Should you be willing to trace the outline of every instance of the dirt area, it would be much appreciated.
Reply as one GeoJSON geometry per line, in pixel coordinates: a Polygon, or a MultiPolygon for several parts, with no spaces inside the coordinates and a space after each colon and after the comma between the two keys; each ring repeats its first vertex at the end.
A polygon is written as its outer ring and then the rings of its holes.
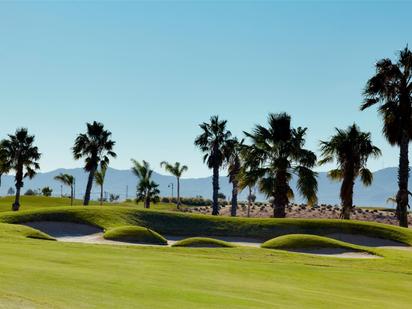
{"type": "MultiPolygon", "coordinates": [[[[292,204],[286,207],[286,218],[327,219],[340,219],[340,207],[329,205],[323,205],[311,207],[304,205],[292,204]]],[[[399,225],[394,211],[386,210],[368,209],[355,207],[352,212],[351,219],[355,220],[376,222],[394,225],[399,225]]],[[[250,216],[253,217],[259,217],[268,218],[273,216],[273,209],[270,205],[267,204],[258,206],[256,205],[251,207],[250,216]]],[[[202,207],[188,207],[185,211],[187,212],[205,214],[211,214],[211,206],[204,206],[202,207]]],[[[237,216],[242,217],[247,217],[247,206],[242,204],[243,205],[238,206],[237,212],[237,216]]],[[[220,208],[220,215],[225,216],[230,216],[230,205],[220,208]]],[[[410,213],[409,218],[409,225],[412,225],[412,216],[410,213]]]]}

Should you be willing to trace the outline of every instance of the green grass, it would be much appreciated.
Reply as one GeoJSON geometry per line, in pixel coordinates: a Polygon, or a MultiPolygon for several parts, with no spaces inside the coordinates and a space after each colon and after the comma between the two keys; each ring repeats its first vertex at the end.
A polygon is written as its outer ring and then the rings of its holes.
{"type": "MultiPolygon", "coordinates": [[[[180,248],[75,244],[26,238],[38,235],[35,230],[26,227],[0,223],[0,308],[12,309],[17,308],[169,308],[284,308],[288,309],[303,308],[367,308],[371,309],[384,308],[398,309],[409,308],[411,302],[410,285],[412,278],[412,251],[384,249],[371,249],[375,254],[382,255],[383,259],[341,259],[307,255],[272,249],[237,247],[226,250],[210,248],[180,248]]],[[[132,206],[119,206],[107,207],[92,206],[88,207],[53,207],[23,211],[18,213],[5,212],[0,215],[0,222],[15,223],[39,220],[57,220],[87,223],[107,229],[130,225],[141,225],[165,234],[219,235],[246,236],[267,239],[281,235],[306,231],[321,235],[333,232],[352,232],[412,243],[411,230],[377,224],[331,220],[255,219],[220,218],[160,211],[145,211],[132,206]]]]}
{"type": "MultiPolygon", "coordinates": [[[[39,196],[21,196],[21,211],[28,210],[34,210],[36,209],[53,207],[70,206],[70,199],[68,198],[49,197],[39,196]]],[[[6,212],[11,211],[11,206],[14,201],[14,196],[8,196],[4,197],[0,197],[0,212],[6,212]]],[[[133,201],[130,202],[114,203],[104,203],[104,206],[128,206],[133,207],[137,209],[143,209],[143,203],[136,203],[133,201]]],[[[168,210],[172,211],[176,210],[176,205],[169,203],[159,203],[157,204],[151,204],[151,208],[157,210],[168,210]]],[[[74,206],[82,206],[83,201],[79,199],[74,199],[74,206]]],[[[101,204],[96,201],[90,201],[90,205],[96,206],[101,204]]]]}
{"type": "Polygon", "coordinates": [[[302,255],[280,251],[255,248],[233,248],[229,250],[195,248],[139,247],[74,244],[25,239],[0,239],[0,308],[183,308],[309,308],[408,308],[410,304],[410,291],[412,255],[409,251],[380,250],[385,258],[373,260],[354,260],[302,255]]]}
{"type": "Polygon", "coordinates": [[[194,237],[190,238],[184,239],[175,243],[172,247],[214,247],[231,248],[236,247],[228,242],[227,242],[220,240],[211,238],[201,237],[194,237]]]}
{"type": "Polygon", "coordinates": [[[362,247],[326,237],[314,235],[296,234],[291,234],[277,237],[266,242],[261,245],[262,248],[271,249],[285,250],[292,249],[307,249],[311,248],[315,249],[324,248],[338,248],[347,249],[355,251],[360,251],[371,252],[368,250],[366,250],[362,247]]]}
{"type": "Polygon", "coordinates": [[[46,220],[53,221],[64,221],[84,223],[106,229],[128,225],[142,226],[156,231],[164,235],[201,236],[232,236],[258,238],[265,241],[275,237],[290,234],[306,234],[325,235],[333,233],[347,233],[358,234],[392,240],[412,245],[412,231],[408,229],[375,223],[343,220],[311,219],[263,219],[219,217],[153,210],[141,210],[135,207],[117,206],[89,206],[87,207],[52,207],[36,210],[20,211],[16,213],[8,212],[0,213],[0,222],[9,223],[15,223],[46,220]]]}
{"type": "Polygon", "coordinates": [[[164,237],[157,233],[147,228],[136,226],[124,226],[110,229],[104,233],[104,238],[106,239],[120,241],[137,243],[150,244],[167,245],[167,241],[164,237]]]}
{"type": "Polygon", "coordinates": [[[38,239],[49,240],[53,240],[55,239],[46,234],[42,232],[32,228],[20,225],[13,225],[0,223],[0,238],[2,239],[27,238],[38,239]]]}

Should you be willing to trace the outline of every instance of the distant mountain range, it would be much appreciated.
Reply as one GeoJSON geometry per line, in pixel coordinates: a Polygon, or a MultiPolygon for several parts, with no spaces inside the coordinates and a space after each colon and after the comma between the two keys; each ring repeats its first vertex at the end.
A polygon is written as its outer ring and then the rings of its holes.
{"type": "MultiPolygon", "coordinates": [[[[355,186],[354,201],[355,205],[368,206],[384,206],[393,207],[385,204],[388,197],[394,196],[397,190],[397,168],[385,168],[374,173],[374,181],[371,187],[365,187],[357,181],[355,186]]],[[[36,190],[47,186],[52,187],[54,196],[61,196],[61,185],[53,178],[60,173],[67,173],[76,177],[76,195],[79,199],[83,196],[87,180],[87,175],[81,167],[76,169],[60,169],[49,172],[37,174],[34,179],[30,180],[26,179],[24,184],[23,193],[30,189],[36,190]]],[[[111,193],[119,195],[121,200],[128,198],[134,198],[137,179],[130,170],[120,170],[109,168],[106,175],[105,191],[109,194],[111,193]]],[[[181,180],[181,195],[187,197],[201,196],[205,198],[211,198],[212,192],[212,180],[210,176],[203,178],[186,178],[181,180]]],[[[319,203],[335,204],[339,204],[339,195],[340,183],[330,181],[327,177],[326,173],[320,172],[318,178],[319,191],[318,193],[319,203]]],[[[158,183],[162,196],[171,196],[171,183],[175,184],[175,177],[171,176],[154,173],[153,178],[158,183]]],[[[0,189],[0,194],[5,195],[10,187],[14,187],[14,177],[10,175],[6,175],[2,177],[2,183],[0,189]]],[[[231,190],[231,186],[228,181],[227,177],[220,177],[220,182],[221,192],[230,198],[231,190]]],[[[99,195],[99,189],[95,184],[92,193],[92,198],[97,199],[99,195]]],[[[265,196],[257,192],[257,199],[261,201],[266,200],[265,196]]],[[[295,202],[300,203],[304,201],[296,192],[295,202]]],[[[240,194],[240,200],[246,200],[247,192],[245,191],[240,194]]],[[[69,194],[68,187],[63,187],[63,194],[69,194]]],[[[295,187],[296,182],[294,178],[292,182],[292,187],[295,187]]],[[[176,188],[174,188],[174,195],[176,195],[176,188]]]]}

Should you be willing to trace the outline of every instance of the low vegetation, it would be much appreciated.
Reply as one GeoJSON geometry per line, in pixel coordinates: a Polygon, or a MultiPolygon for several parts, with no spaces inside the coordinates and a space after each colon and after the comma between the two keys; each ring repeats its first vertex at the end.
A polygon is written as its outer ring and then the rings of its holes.
{"type": "Polygon", "coordinates": [[[235,246],[231,244],[231,243],[216,239],[203,237],[192,237],[194,238],[190,238],[184,239],[173,244],[173,247],[202,247],[217,248],[221,247],[222,248],[231,248],[235,246]]]}
{"type": "Polygon", "coordinates": [[[167,245],[167,240],[162,236],[156,232],[150,229],[142,227],[136,226],[121,226],[123,227],[114,228],[110,229],[104,233],[104,238],[110,240],[129,242],[135,243],[150,244],[167,245]]]}

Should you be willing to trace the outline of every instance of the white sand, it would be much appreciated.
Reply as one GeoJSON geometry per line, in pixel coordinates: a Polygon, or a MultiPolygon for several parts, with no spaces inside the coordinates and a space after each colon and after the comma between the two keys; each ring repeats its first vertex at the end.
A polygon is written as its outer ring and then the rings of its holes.
{"type": "MultiPolygon", "coordinates": [[[[30,222],[23,224],[41,231],[55,238],[59,241],[66,242],[93,244],[126,245],[143,246],[157,246],[155,245],[149,245],[107,240],[103,238],[103,231],[99,228],[84,224],[66,222],[46,221],[41,221],[37,222],[30,222]]],[[[400,243],[389,240],[359,235],[338,233],[325,236],[351,243],[366,246],[384,248],[412,250],[412,248],[400,243]]],[[[325,256],[345,258],[379,258],[377,256],[363,252],[349,251],[345,249],[296,249],[291,251],[299,253],[310,254],[325,256]]],[[[210,236],[213,238],[229,242],[239,246],[252,247],[259,248],[262,242],[258,239],[237,237],[222,237],[210,236]]],[[[166,236],[169,247],[180,240],[191,237],[192,236],[166,236]]]]}

